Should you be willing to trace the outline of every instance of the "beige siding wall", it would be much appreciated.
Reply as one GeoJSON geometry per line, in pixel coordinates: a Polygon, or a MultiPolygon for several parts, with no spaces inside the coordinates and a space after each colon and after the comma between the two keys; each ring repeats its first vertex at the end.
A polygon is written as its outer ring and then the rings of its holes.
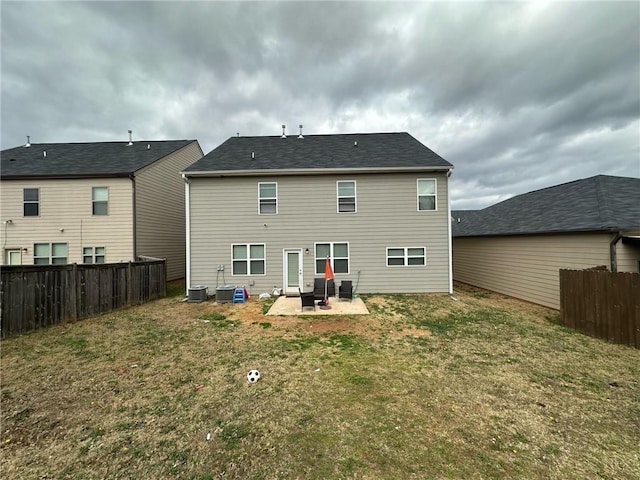
{"type": "Polygon", "coordinates": [[[2,224],[2,241],[3,247],[2,262],[6,264],[6,250],[28,248],[22,255],[22,264],[32,264],[34,243],[68,243],[68,263],[82,263],[82,247],[91,247],[102,246],[106,247],[106,262],[131,261],[133,256],[132,209],[132,186],[129,178],[115,179],[34,180],[30,181],[2,180],[0,190],[2,222],[12,219],[12,224],[2,224]],[[92,187],[108,187],[109,197],[108,216],[92,216],[92,187]],[[23,188],[39,188],[40,210],[38,217],[23,217],[23,188]]]}
{"type": "Polygon", "coordinates": [[[609,250],[610,234],[589,234],[535,235],[500,237],[458,237],[453,239],[453,262],[454,280],[470,284],[554,308],[559,309],[559,268],[581,269],[602,265],[610,266],[609,250]]]}
{"type": "Polygon", "coordinates": [[[350,274],[336,274],[337,285],[343,279],[353,280],[358,292],[447,292],[449,288],[448,237],[448,190],[446,174],[433,174],[380,174],[271,177],[208,179],[192,178],[190,187],[191,235],[191,285],[207,285],[211,289],[222,283],[244,285],[255,282],[251,292],[258,293],[283,286],[283,248],[309,249],[309,255],[303,255],[304,284],[311,287],[315,276],[314,242],[349,242],[350,274]],[[233,243],[266,243],[266,276],[231,276],[231,247],[233,243]],[[426,247],[427,265],[415,267],[386,267],[386,247],[426,247]],[[437,178],[437,212],[417,212],[416,178],[437,178]],[[278,181],[278,215],[258,215],[258,182],[278,181]],[[337,213],[336,180],[356,180],[357,214],[337,213]],[[216,271],[216,264],[225,264],[224,280],[216,271]]]}
{"type": "Polygon", "coordinates": [[[202,157],[202,152],[197,142],[193,142],[185,147],[144,169],[136,174],[136,210],[137,254],[167,259],[167,274],[169,280],[185,278],[185,254],[186,248],[185,231],[184,183],[180,172],[202,157]]]}

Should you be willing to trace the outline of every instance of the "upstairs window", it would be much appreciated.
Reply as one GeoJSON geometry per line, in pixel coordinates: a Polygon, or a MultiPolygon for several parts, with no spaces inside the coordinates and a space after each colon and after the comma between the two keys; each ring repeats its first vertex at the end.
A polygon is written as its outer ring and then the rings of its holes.
{"type": "Polygon", "coordinates": [[[92,211],[93,215],[108,215],[108,187],[92,187],[92,211]]]}
{"type": "Polygon", "coordinates": [[[258,183],[259,203],[259,214],[277,214],[277,183],[274,182],[270,183],[258,183]]]}
{"type": "Polygon", "coordinates": [[[418,211],[436,211],[436,179],[418,179],[417,182],[418,211]]]}
{"type": "Polygon", "coordinates": [[[324,275],[325,271],[326,259],[328,256],[329,258],[334,274],[349,274],[349,244],[345,242],[340,243],[315,243],[315,275],[324,275]]]}
{"type": "Polygon", "coordinates": [[[337,181],[337,191],[338,213],[356,213],[356,181],[337,181]]]}
{"type": "Polygon", "coordinates": [[[23,191],[23,214],[26,218],[26,216],[39,216],[39,188],[24,188],[23,191]]]}
{"type": "Polygon", "coordinates": [[[265,244],[234,244],[232,247],[232,275],[264,275],[266,271],[265,264],[265,244]]]}
{"type": "Polygon", "coordinates": [[[65,243],[38,243],[34,245],[34,264],[38,265],[47,264],[68,264],[68,245],[65,243]]]}
{"type": "Polygon", "coordinates": [[[105,263],[106,251],[105,247],[83,247],[83,263],[88,264],[101,264],[105,263]]]}
{"type": "Polygon", "coordinates": [[[395,247],[393,248],[387,248],[387,266],[422,266],[426,265],[426,247],[395,247]]]}

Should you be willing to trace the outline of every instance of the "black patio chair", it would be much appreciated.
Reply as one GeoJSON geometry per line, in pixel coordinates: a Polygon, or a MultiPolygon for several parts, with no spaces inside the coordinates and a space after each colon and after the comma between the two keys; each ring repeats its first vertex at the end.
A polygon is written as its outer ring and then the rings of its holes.
{"type": "Polygon", "coordinates": [[[305,307],[311,307],[315,310],[315,302],[314,293],[312,292],[302,292],[300,288],[298,288],[300,295],[302,308],[303,312],[305,307]]]}
{"type": "MultiPolygon", "coordinates": [[[[313,293],[316,300],[325,300],[325,279],[323,278],[314,278],[314,288],[313,293]]],[[[331,279],[326,281],[327,283],[327,289],[326,294],[327,298],[335,297],[335,284],[333,279],[331,279]]]]}
{"type": "Polygon", "coordinates": [[[342,298],[348,299],[351,303],[353,296],[353,294],[352,281],[348,280],[343,280],[340,285],[339,288],[339,300],[344,299],[342,298]]]}

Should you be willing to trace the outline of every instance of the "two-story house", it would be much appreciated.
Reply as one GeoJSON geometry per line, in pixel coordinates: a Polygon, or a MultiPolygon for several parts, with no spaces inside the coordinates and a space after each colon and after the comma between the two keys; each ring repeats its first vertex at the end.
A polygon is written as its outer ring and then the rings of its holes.
{"type": "Polygon", "coordinates": [[[107,263],[136,260],[140,255],[167,259],[168,279],[185,278],[185,228],[184,183],[179,172],[204,155],[196,139],[170,141],[155,141],[76,143],[30,143],[1,152],[0,190],[2,227],[2,264],[107,263]]]}
{"type": "Polygon", "coordinates": [[[244,285],[255,293],[267,292],[278,286],[289,295],[312,287],[314,278],[323,276],[326,258],[330,259],[336,282],[351,280],[357,292],[452,292],[449,190],[448,179],[453,166],[407,133],[375,133],[371,134],[294,135],[230,138],[184,171],[187,211],[187,286],[207,286],[210,292],[220,285],[244,285]]]}

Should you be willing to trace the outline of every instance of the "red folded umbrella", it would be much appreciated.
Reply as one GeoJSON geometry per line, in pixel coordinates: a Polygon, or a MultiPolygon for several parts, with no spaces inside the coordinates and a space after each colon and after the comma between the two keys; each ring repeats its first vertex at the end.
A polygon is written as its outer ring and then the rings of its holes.
{"type": "Polygon", "coordinates": [[[328,302],[327,288],[328,280],[334,279],[334,275],[329,258],[329,257],[326,258],[325,271],[325,297],[324,301],[326,305],[330,302],[328,302]]]}

